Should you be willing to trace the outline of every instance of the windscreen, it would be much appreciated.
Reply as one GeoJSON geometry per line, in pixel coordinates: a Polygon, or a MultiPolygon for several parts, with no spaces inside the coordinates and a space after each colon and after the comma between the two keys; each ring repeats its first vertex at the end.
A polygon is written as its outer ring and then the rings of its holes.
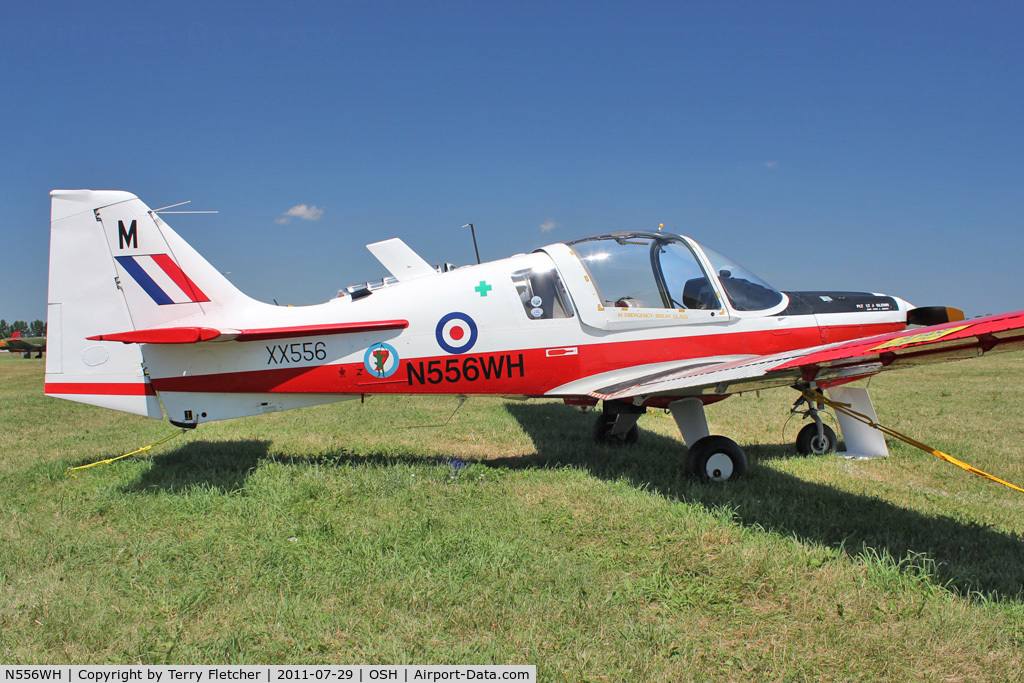
{"type": "Polygon", "coordinates": [[[641,234],[618,234],[571,242],[571,246],[592,277],[606,306],[634,308],[663,308],[715,310],[721,307],[713,288],[691,247],[678,237],[641,234]]]}
{"type": "Polygon", "coordinates": [[[781,303],[783,299],[782,293],[750,271],[734,261],[707,247],[700,245],[718,276],[732,307],[738,311],[757,311],[769,309],[781,303]]]}

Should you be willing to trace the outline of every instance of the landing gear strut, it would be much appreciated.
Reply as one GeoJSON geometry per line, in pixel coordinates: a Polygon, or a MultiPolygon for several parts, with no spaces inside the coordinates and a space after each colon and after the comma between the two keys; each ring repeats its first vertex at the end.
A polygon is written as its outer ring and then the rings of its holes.
{"type": "Polygon", "coordinates": [[[607,445],[630,445],[638,442],[639,432],[637,421],[646,409],[626,402],[605,402],[602,413],[598,416],[593,428],[593,437],[595,442],[607,445]]]}
{"type": "Polygon", "coordinates": [[[811,402],[802,394],[790,411],[795,414],[802,414],[805,418],[811,418],[814,422],[803,427],[798,434],[796,441],[797,452],[802,455],[819,455],[834,452],[838,445],[838,439],[833,429],[822,422],[819,412],[824,406],[820,403],[811,402]],[[808,407],[804,410],[799,410],[804,403],[808,407]]]}

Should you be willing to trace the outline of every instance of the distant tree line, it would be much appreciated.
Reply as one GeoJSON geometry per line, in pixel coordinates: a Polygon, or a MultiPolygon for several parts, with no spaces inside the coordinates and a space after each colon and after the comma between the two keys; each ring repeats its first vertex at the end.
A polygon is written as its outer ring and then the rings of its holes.
{"type": "Polygon", "coordinates": [[[36,320],[30,323],[23,321],[16,321],[9,323],[4,319],[0,319],[0,338],[8,338],[15,332],[21,332],[24,336],[35,337],[41,337],[46,335],[46,323],[41,320],[36,320]]]}

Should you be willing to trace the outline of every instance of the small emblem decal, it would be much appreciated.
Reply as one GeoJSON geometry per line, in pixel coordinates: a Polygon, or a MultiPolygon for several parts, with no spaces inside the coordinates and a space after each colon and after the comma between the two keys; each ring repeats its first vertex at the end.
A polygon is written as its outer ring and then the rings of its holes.
{"type": "Polygon", "coordinates": [[[474,288],[474,291],[478,292],[481,297],[486,297],[489,291],[490,291],[494,288],[483,280],[481,280],[478,286],[474,288]]]}
{"type": "Polygon", "coordinates": [[[368,348],[364,356],[364,365],[367,371],[371,376],[379,378],[386,378],[391,376],[398,369],[400,358],[395,348],[387,343],[378,343],[368,348]]]}
{"type": "Polygon", "coordinates": [[[467,352],[472,349],[478,339],[478,327],[471,317],[464,313],[454,312],[443,316],[437,325],[435,333],[436,339],[440,347],[447,352],[453,354],[459,354],[467,352]]]}

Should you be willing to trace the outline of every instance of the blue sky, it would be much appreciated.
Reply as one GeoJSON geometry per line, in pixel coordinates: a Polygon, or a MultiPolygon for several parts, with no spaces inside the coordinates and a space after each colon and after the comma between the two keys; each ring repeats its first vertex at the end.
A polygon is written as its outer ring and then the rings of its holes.
{"type": "Polygon", "coordinates": [[[43,2],[0,4],[0,197],[6,210],[0,220],[0,318],[29,320],[45,317],[49,190],[59,188],[124,189],[155,208],[186,200],[220,214],[165,216],[170,224],[248,295],[302,305],[329,299],[339,287],[385,274],[363,244],[398,235],[432,263],[475,261],[466,223],[474,222],[484,260],[584,235],[613,230],[665,228],[693,236],[739,261],[783,289],[882,290],[921,305],[953,305],[975,314],[1024,308],[1024,5],[1019,3],[489,2],[281,2],[69,3],[43,2]],[[283,223],[284,213],[302,204],[308,211],[283,223]]]}

